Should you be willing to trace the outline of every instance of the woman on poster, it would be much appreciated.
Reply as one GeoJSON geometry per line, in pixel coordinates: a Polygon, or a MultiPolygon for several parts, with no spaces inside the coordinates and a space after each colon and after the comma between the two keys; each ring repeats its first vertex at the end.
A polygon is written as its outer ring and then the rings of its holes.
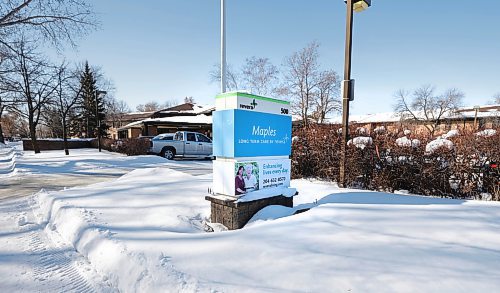
{"type": "Polygon", "coordinates": [[[240,166],[238,169],[235,179],[235,194],[238,195],[245,194],[245,185],[243,176],[244,168],[243,166],[240,166]]]}

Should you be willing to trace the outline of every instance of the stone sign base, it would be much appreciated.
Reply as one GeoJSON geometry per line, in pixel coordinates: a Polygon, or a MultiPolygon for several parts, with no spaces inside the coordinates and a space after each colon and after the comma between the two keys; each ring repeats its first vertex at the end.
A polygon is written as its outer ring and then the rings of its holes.
{"type": "Polygon", "coordinates": [[[211,222],[223,224],[225,226],[230,230],[234,230],[242,228],[258,211],[267,206],[272,205],[279,205],[289,207],[293,207],[293,197],[289,197],[281,195],[244,202],[239,202],[233,197],[221,195],[210,195],[205,197],[205,199],[211,202],[211,222]]]}

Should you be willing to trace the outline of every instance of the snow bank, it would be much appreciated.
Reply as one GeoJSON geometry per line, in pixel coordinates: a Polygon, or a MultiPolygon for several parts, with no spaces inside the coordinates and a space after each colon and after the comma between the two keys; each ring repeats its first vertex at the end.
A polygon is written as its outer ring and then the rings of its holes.
{"type": "Polygon", "coordinates": [[[210,207],[203,197],[211,180],[202,176],[195,180],[194,176],[164,168],[137,169],[113,182],[100,183],[84,188],[69,189],[56,193],[42,192],[36,195],[38,209],[37,213],[39,222],[47,224],[47,229],[59,233],[65,241],[72,244],[78,252],[86,256],[101,274],[108,276],[110,282],[121,291],[129,292],[162,291],[168,288],[176,292],[196,292],[196,281],[189,281],[190,277],[176,270],[169,262],[169,256],[159,251],[151,250],[151,243],[180,234],[195,234],[203,232],[204,222],[209,217],[210,207]]]}
{"type": "Polygon", "coordinates": [[[11,176],[15,174],[17,170],[16,169],[16,160],[17,154],[16,150],[12,147],[9,146],[2,143],[0,143],[0,178],[2,177],[11,176]]]}
{"type": "Polygon", "coordinates": [[[476,133],[477,136],[487,137],[492,136],[496,134],[496,130],[492,129],[486,129],[482,131],[476,133]]]}
{"type": "Polygon", "coordinates": [[[297,190],[293,188],[281,187],[277,187],[273,188],[268,188],[250,192],[244,195],[237,200],[237,202],[246,202],[270,197],[280,195],[287,197],[291,197],[295,195],[297,191],[297,190]]]}
{"type": "Polygon", "coordinates": [[[421,143],[420,140],[416,139],[409,139],[406,136],[396,139],[396,145],[400,146],[401,147],[411,147],[415,148],[420,146],[421,143]]]}
{"type": "MultiPolygon", "coordinates": [[[[211,174],[194,176],[164,168],[135,170],[115,181],[50,193],[37,194],[40,222],[48,224],[46,230],[56,232],[77,248],[114,287],[123,292],[367,292],[375,291],[496,292],[500,290],[500,279],[484,272],[500,272],[498,226],[491,224],[500,222],[500,203],[452,200],[426,197],[401,195],[338,188],[333,184],[319,181],[293,180],[291,185],[301,193],[294,198],[295,204],[293,209],[272,206],[260,211],[244,229],[207,234],[203,230],[203,223],[210,213],[210,204],[203,199],[207,189],[211,184],[211,174]],[[303,213],[292,215],[299,209],[311,209],[303,213]]],[[[192,168],[197,168],[196,162],[188,162],[192,168]]]]}
{"type": "Polygon", "coordinates": [[[295,210],[295,209],[283,206],[273,205],[264,208],[255,214],[249,221],[249,223],[245,226],[247,227],[251,227],[254,223],[271,220],[275,220],[281,218],[290,216],[294,214],[295,210]]]}
{"type": "Polygon", "coordinates": [[[455,129],[456,130],[451,130],[447,132],[448,133],[442,135],[441,138],[446,139],[447,139],[458,136],[459,135],[459,131],[455,129]]]}
{"type": "Polygon", "coordinates": [[[445,139],[439,138],[429,142],[426,146],[426,153],[431,154],[435,152],[438,149],[442,147],[444,147],[448,149],[449,150],[453,149],[454,145],[452,141],[445,139]]]}
{"type": "Polygon", "coordinates": [[[362,127],[357,127],[356,129],[356,133],[360,135],[366,135],[368,132],[366,128],[362,127]]]}
{"type": "Polygon", "coordinates": [[[347,144],[348,145],[353,145],[357,147],[358,148],[364,149],[367,146],[372,144],[373,142],[372,138],[370,137],[356,137],[354,138],[349,140],[347,144]]]}
{"type": "Polygon", "coordinates": [[[380,126],[376,127],[373,131],[378,134],[381,134],[386,132],[386,130],[385,126],[380,126]]]}

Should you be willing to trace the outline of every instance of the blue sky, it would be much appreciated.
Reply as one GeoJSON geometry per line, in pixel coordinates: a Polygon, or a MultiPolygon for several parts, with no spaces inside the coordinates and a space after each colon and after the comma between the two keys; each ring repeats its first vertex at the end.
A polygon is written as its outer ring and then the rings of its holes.
{"type": "MultiPolygon", "coordinates": [[[[392,0],[374,0],[369,10],[355,14],[354,23],[352,76],[356,79],[355,100],[352,104],[352,114],[358,114],[391,111],[394,103],[393,93],[399,88],[412,89],[424,84],[434,84],[440,93],[450,87],[457,87],[466,93],[465,105],[483,104],[492,99],[492,95],[500,91],[500,0],[471,1],[443,0],[400,1],[392,0]]],[[[69,50],[65,54],[69,60],[80,61],[87,60],[92,64],[100,66],[115,85],[117,98],[124,100],[132,107],[150,100],[162,101],[172,99],[180,101],[186,96],[193,96],[198,103],[211,104],[219,89],[218,84],[210,83],[209,72],[220,57],[220,0],[146,0],[142,1],[122,0],[93,1],[92,2],[102,22],[101,29],[90,34],[80,41],[77,51],[69,50]]],[[[309,1],[289,0],[227,0],[227,61],[234,67],[240,67],[247,56],[268,57],[276,65],[282,64],[284,58],[315,40],[320,44],[320,62],[323,69],[334,68],[342,77],[343,71],[345,25],[345,5],[342,0],[313,0],[309,1]]]]}

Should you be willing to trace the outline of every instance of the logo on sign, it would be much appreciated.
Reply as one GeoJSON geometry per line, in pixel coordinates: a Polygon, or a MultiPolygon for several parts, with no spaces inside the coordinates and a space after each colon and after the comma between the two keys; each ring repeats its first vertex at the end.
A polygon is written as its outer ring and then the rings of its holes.
{"type": "Polygon", "coordinates": [[[255,99],[253,99],[253,100],[249,105],[241,104],[239,105],[241,109],[254,110],[258,104],[257,103],[255,99]]]}

